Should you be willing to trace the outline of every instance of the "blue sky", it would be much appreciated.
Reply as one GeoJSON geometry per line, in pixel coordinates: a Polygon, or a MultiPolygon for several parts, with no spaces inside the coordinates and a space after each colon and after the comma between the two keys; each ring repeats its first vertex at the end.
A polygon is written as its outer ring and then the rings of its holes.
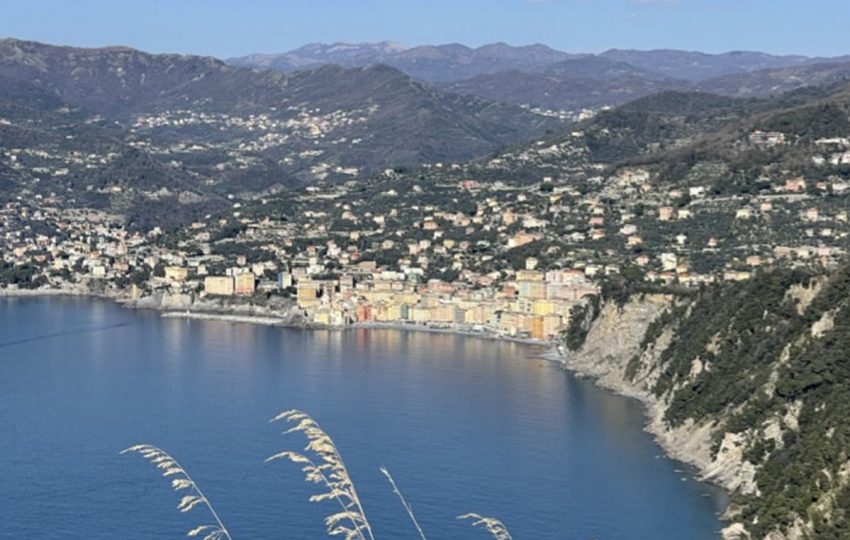
{"type": "Polygon", "coordinates": [[[850,0],[274,0],[1,0],[0,7],[0,36],[79,46],[127,45],[153,52],[180,52],[227,57],[256,52],[282,52],[310,42],[350,42],[392,40],[410,45],[456,42],[474,46],[501,40],[515,45],[541,43],[572,52],[596,52],[611,48],[674,48],[715,52],[742,49],[814,55],[850,54],[850,0]]]}

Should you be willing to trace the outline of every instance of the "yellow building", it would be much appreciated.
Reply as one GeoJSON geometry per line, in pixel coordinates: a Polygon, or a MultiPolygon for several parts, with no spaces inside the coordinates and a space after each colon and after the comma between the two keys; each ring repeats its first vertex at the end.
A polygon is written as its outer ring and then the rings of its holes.
{"type": "Polygon", "coordinates": [[[661,221],[669,221],[674,217],[675,213],[675,208],[667,206],[669,207],[663,207],[659,208],[658,215],[658,219],[661,221]]]}
{"type": "Polygon", "coordinates": [[[488,324],[491,318],[492,310],[482,305],[477,305],[467,308],[464,312],[464,323],[478,325],[488,324]]]}
{"type": "Polygon", "coordinates": [[[405,292],[401,293],[397,293],[394,298],[396,302],[403,304],[414,305],[418,303],[420,299],[420,295],[414,292],[405,292]]]}
{"type": "Polygon", "coordinates": [[[506,312],[502,312],[498,322],[501,330],[511,335],[516,335],[519,331],[519,320],[520,314],[515,312],[506,312]]]}
{"type": "Polygon", "coordinates": [[[362,292],[362,296],[371,304],[375,304],[383,302],[388,302],[394,296],[391,290],[386,290],[371,290],[362,292]]]}
{"type": "Polygon", "coordinates": [[[389,321],[406,320],[408,317],[408,306],[404,304],[398,304],[394,303],[387,306],[387,317],[389,321]]]}
{"type": "Polygon", "coordinates": [[[430,308],[438,306],[440,302],[440,296],[433,294],[429,294],[421,296],[420,301],[420,305],[430,308]]]}
{"type": "Polygon", "coordinates": [[[543,317],[544,337],[549,338],[555,336],[563,329],[565,320],[559,315],[545,315],[543,317]]]}
{"type": "Polygon", "coordinates": [[[331,324],[333,319],[331,309],[324,308],[316,311],[313,315],[313,322],[317,324],[326,326],[331,324]]]}
{"type": "Polygon", "coordinates": [[[387,304],[383,303],[373,305],[372,312],[372,316],[373,320],[380,322],[387,322],[391,320],[389,310],[387,304]]]}
{"type": "Polygon", "coordinates": [[[204,280],[204,289],[207,294],[214,295],[229,296],[234,293],[234,279],[230,276],[207,276],[204,280]]]}
{"type": "Polygon", "coordinates": [[[533,330],[533,325],[534,321],[541,318],[529,314],[523,313],[519,313],[517,319],[517,328],[518,332],[526,334],[531,334],[533,330]]]}
{"type": "Polygon", "coordinates": [[[519,298],[511,303],[511,311],[522,313],[531,313],[533,304],[533,300],[526,298],[519,298]]]}
{"type": "Polygon", "coordinates": [[[573,307],[576,305],[576,302],[556,301],[555,304],[555,309],[554,313],[558,315],[563,319],[568,320],[573,307]]]}
{"type": "Polygon", "coordinates": [[[392,282],[387,280],[374,280],[373,285],[373,291],[388,291],[392,290],[392,282]]]}
{"type": "Polygon", "coordinates": [[[532,315],[541,316],[549,315],[555,313],[556,306],[554,302],[550,300],[538,299],[533,302],[531,311],[532,315]]]}
{"type": "Polygon", "coordinates": [[[451,304],[440,304],[431,308],[431,321],[435,322],[448,323],[455,322],[455,313],[456,307],[451,304]]]}
{"type": "Polygon", "coordinates": [[[297,284],[297,302],[300,308],[306,308],[314,306],[319,303],[319,297],[320,283],[310,280],[299,280],[297,284]]]}
{"type": "Polygon", "coordinates": [[[240,295],[251,295],[255,292],[256,282],[255,274],[252,272],[244,272],[236,275],[234,279],[234,293],[240,295]]]}
{"type": "MultiPolygon", "coordinates": [[[[545,280],[545,275],[543,272],[537,271],[532,268],[528,268],[526,269],[517,271],[516,276],[516,281],[541,281],[545,280]]],[[[532,266],[537,266],[537,259],[532,257],[528,259],[534,261],[534,264],[529,265],[528,260],[526,262],[527,266],[532,266]]]]}
{"type": "Polygon", "coordinates": [[[545,324],[544,317],[540,316],[533,316],[531,319],[531,337],[534,339],[544,339],[548,337],[545,332],[545,324]]]}

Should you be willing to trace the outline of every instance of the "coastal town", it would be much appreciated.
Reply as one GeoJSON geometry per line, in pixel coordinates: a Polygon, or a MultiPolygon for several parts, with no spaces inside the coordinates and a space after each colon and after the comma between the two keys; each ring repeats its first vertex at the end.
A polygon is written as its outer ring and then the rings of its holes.
{"type": "Polygon", "coordinates": [[[0,445],[0,475],[10,485],[0,497],[3,538],[113,538],[116,530],[134,538],[345,537],[350,540],[397,538],[651,538],[655,540],[847,540],[850,524],[850,55],[840,47],[850,5],[755,1],[718,8],[707,1],[531,2],[450,3],[437,10],[432,2],[267,2],[249,9],[241,3],[53,2],[8,2],[0,61],[0,423],[11,434],[0,445]]]}
{"type": "MultiPolygon", "coordinates": [[[[568,143],[552,146],[539,145],[470,165],[434,164],[415,171],[390,169],[370,179],[342,183],[317,181],[305,188],[245,199],[231,198],[230,208],[178,229],[131,230],[120,215],[99,210],[66,208],[60,195],[21,197],[5,203],[0,211],[1,277],[4,293],[49,290],[106,295],[171,311],[226,313],[256,305],[266,316],[282,310],[303,325],[338,327],[354,324],[404,324],[541,340],[553,339],[569,327],[574,309],[599,294],[605,281],[615,280],[685,289],[712,282],[745,280],[760,269],[778,265],[831,266],[845,254],[850,227],[846,207],[849,183],[840,179],[780,178],[755,195],[729,197],[698,184],[668,190],[654,182],[650,171],[634,167],[604,173],[592,165],[575,165],[576,148],[568,143]]],[[[817,141],[824,154],[812,157],[814,162],[847,160],[847,139],[817,141]]],[[[785,145],[782,134],[755,132],[747,137],[750,145],[785,145]]]]}

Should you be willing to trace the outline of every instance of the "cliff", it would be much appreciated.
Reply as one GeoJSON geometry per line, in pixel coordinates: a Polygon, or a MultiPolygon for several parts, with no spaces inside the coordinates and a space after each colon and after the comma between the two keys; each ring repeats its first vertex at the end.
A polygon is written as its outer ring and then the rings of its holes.
{"type": "Polygon", "coordinates": [[[584,317],[584,342],[562,344],[566,366],[614,391],[640,399],[647,405],[648,429],[671,456],[696,466],[705,478],[729,491],[733,500],[725,516],[729,523],[722,533],[725,539],[793,540],[806,538],[836,539],[849,538],[850,486],[850,329],[850,268],[845,267],[825,276],[787,269],[764,273],[745,283],[720,285],[689,296],[653,294],[631,295],[625,302],[603,301],[592,315],[584,317]]]}

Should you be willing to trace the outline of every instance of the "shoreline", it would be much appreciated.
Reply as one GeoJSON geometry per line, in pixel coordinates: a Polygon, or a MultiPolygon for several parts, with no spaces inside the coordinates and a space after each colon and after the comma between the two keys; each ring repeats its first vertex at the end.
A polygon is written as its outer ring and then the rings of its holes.
{"type": "Polygon", "coordinates": [[[246,324],[251,324],[313,330],[345,331],[356,329],[385,329],[416,332],[447,334],[503,341],[527,345],[541,346],[550,349],[556,349],[557,345],[552,341],[508,336],[484,330],[478,330],[447,326],[437,326],[400,322],[364,322],[345,325],[327,325],[311,323],[294,323],[285,318],[268,315],[241,314],[236,312],[218,311],[168,310],[145,307],[133,308],[136,309],[151,309],[160,313],[163,318],[181,318],[199,320],[207,320],[246,324]]]}
{"type": "MultiPolygon", "coordinates": [[[[510,336],[491,331],[483,327],[479,330],[462,327],[453,327],[449,325],[429,325],[406,322],[358,322],[346,325],[325,325],[308,322],[293,322],[291,318],[269,314],[242,313],[237,309],[203,309],[199,310],[171,308],[142,303],[133,304],[138,301],[118,295],[71,289],[8,289],[0,288],[0,298],[72,297],[77,298],[95,298],[112,301],[126,309],[142,309],[156,311],[164,318],[181,318],[199,320],[208,320],[247,324],[317,330],[331,330],[338,331],[352,329],[389,329],[447,334],[496,340],[528,345],[544,347],[549,351],[558,351],[558,344],[554,341],[510,336]]],[[[563,363],[563,357],[557,352],[558,363],[563,363]]],[[[557,359],[553,356],[547,359],[554,361],[557,359]]]]}
{"type": "Polygon", "coordinates": [[[663,397],[656,396],[652,391],[652,374],[657,364],[657,355],[666,347],[662,342],[673,338],[672,333],[661,337],[662,347],[641,352],[640,346],[648,327],[666,308],[669,299],[660,294],[639,299],[631,299],[623,305],[605,304],[587,334],[584,344],[575,351],[560,349],[564,367],[578,377],[588,379],[597,386],[618,395],[636,400],[643,409],[644,421],[643,430],[650,435],[666,457],[687,466],[693,479],[712,486],[724,495],[723,506],[717,514],[722,523],[719,538],[726,540],[741,540],[738,524],[734,522],[735,506],[732,501],[732,494],[751,479],[740,452],[734,451],[712,454],[715,424],[686,422],[673,428],[665,422],[666,405],[663,397]],[[628,363],[637,356],[641,364],[637,375],[627,375],[628,363]]]}
{"type": "Polygon", "coordinates": [[[241,324],[253,324],[305,330],[321,330],[341,332],[360,329],[379,330],[396,330],[406,332],[419,332],[454,335],[458,336],[500,341],[525,345],[542,347],[546,349],[540,356],[550,361],[563,365],[563,359],[559,353],[547,354],[553,351],[557,351],[558,346],[554,341],[513,337],[485,331],[478,331],[470,329],[426,325],[398,322],[372,322],[354,323],[346,325],[323,325],[311,323],[294,323],[286,319],[272,316],[250,315],[223,312],[193,311],[159,310],[152,308],[135,308],[139,309],[152,309],[159,312],[162,318],[180,318],[194,320],[217,321],[241,324]]]}
{"type": "Polygon", "coordinates": [[[16,289],[0,288],[0,298],[15,298],[38,297],[59,297],[63,296],[74,297],[85,297],[112,298],[110,295],[100,294],[94,292],[71,289],[16,289]]]}
{"type": "Polygon", "coordinates": [[[547,340],[538,340],[530,338],[524,338],[502,335],[484,330],[479,331],[472,329],[459,328],[448,326],[433,326],[399,322],[369,322],[367,323],[355,323],[344,326],[328,327],[326,328],[343,330],[350,329],[396,329],[394,330],[448,334],[509,342],[527,345],[533,345],[545,347],[549,349],[557,347],[554,342],[547,340]]]}

